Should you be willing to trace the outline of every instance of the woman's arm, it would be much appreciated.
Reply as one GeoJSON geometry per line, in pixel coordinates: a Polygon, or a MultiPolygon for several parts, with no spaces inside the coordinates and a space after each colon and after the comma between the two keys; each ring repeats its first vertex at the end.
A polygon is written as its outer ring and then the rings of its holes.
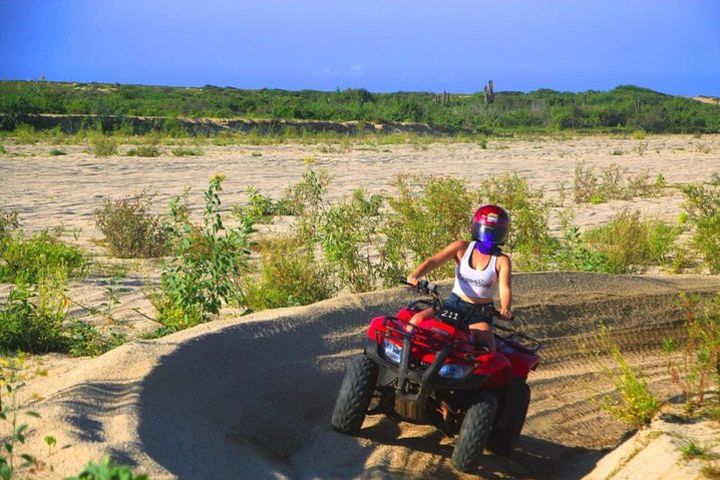
{"type": "Polygon", "coordinates": [[[453,258],[457,258],[457,254],[459,250],[466,248],[466,242],[460,241],[455,241],[450,244],[440,251],[420,264],[407,278],[407,282],[416,285],[419,279],[446,262],[453,258]]]}
{"type": "Polygon", "coordinates": [[[512,318],[511,306],[512,302],[511,273],[511,263],[509,258],[505,255],[500,255],[497,260],[499,287],[500,307],[499,314],[507,320],[511,320],[512,318]]]}

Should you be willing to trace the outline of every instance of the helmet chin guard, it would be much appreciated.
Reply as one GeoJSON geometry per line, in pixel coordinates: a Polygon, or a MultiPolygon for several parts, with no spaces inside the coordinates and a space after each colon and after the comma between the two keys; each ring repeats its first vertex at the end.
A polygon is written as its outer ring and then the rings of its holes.
{"type": "Polygon", "coordinates": [[[506,241],[510,222],[509,214],[503,208],[496,205],[484,205],[477,210],[473,216],[472,221],[472,239],[476,241],[478,246],[478,250],[484,253],[484,249],[491,251],[494,246],[502,245],[506,241]]]}

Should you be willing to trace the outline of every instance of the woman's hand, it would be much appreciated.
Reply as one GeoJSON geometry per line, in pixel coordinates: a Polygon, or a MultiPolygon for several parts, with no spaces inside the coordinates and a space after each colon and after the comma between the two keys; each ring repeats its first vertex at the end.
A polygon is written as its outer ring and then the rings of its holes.
{"type": "Polygon", "coordinates": [[[407,283],[408,283],[414,286],[417,286],[419,279],[411,274],[407,278],[407,283]]]}
{"type": "Polygon", "coordinates": [[[508,308],[501,308],[498,312],[501,318],[506,321],[512,321],[513,319],[513,315],[512,311],[508,308]]]}

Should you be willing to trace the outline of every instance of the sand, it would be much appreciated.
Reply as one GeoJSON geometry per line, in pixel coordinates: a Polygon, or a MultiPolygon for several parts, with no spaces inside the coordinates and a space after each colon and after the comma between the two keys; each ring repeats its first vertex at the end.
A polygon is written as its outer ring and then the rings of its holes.
{"type": "MultiPolygon", "coordinates": [[[[53,467],[40,472],[39,478],[58,478],[78,470],[85,461],[107,452],[156,478],[205,479],[209,478],[368,479],[423,478],[477,478],[459,475],[450,467],[451,441],[429,427],[412,425],[382,416],[369,416],[357,438],[334,433],[328,423],[346,359],[361,352],[362,334],[369,317],[395,309],[412,298],[405,289],[335,298],[311,306],[262,312],[240,320],[220,320],[154,341],[140,341],[125,345],[59,376],[29,383],[21,398],[42,414],[42,420],[33,420],[28,450],[53,467]],[[58,446],[49,457],[41,438],[50,433],[58,439],[58,446]],[[40,394],[42,401],[30,400],[40,394]]],[[[516,280],[518,326],[546,341],[543,366],[530,376],[533,400],[518,450],[507,458],[487,457],[478,473],[479,478],[579,478],[590,471],[605,450],[618,444],[628,429],[599,410],[593,400],[609,390],[593,372],[596,368],[579,357],[577,344],[601,320],[616,327],[619,343],[649,378],[650,386],[664,396],[672,396],[664,357],[650,353],[661,337],[676,327],[682,316],[671,300],[679,289],[701,293],[717,292],[720,280],[703,277],[657,278],[562,273],[517,275],[516,280]]]]}
{"type": "MultiPolygon", "coordinates": [[[[370,416],[358,438],[337,435],[329,429],[329,416],[346,359],[360,350],[360,335],[370,316],[392,310],[408,299],[408,293],[397,290],[330,300],[305,308],[276,310],[236,319],[230,311],[219,321],[155,341],[135,341],[92,360],[52,355],[31,360],[50,374],[29,380],[20,397],[43,414],[42,421],[33,421],[29,449],[48,465],[38,477],[57,478],[74,473],[87,461],[106,453],[157,478],[458,478],[448,462],[452,444],[433,429],[370,416]],[[41,438],[50,433],[58,438],[58,446],[49,456],[41,438]]],[[[50,145],[4,145],[10,154],[0,158],[0,201],[19,211],[26,230],[65,225],[67,238],[93,251],[99,262],[88,279],[71,284],[70,297],[84,304],[99,304],[117,265],[96,242],[101,236],[94,226],[93,212],[107,195],[116,198],[146,189],[157,192],[156,211],[163,212],[168,199],[190,186],[192,203],[200,209],[200,194],[212,174],[225,173],[225,207],[245,201],[248,185],[276,198],[304,172],[306,157],[316,157],[315,165],[331,171],[330,197],[335,200],[359,187],[371,192],[387,191],[397,173],[462,176],[475,185],[487,175],[515,171],[556,200],[560,181],[571,182],[575,162],[582,160],[599,167],[617,163],[631,173],[663,174],[669,184],[708,180],[720,167],[720,136],[653,136],[643,140],[590,136],[565,140],[490,140],[487,150],[473,144],[354,146],[348,153],[324,153],[328,147],[302,145],[206,147],[203,157],[93,157],[77,146],[67,146],[68,156],[49,157],[50,145]]],[[[667,330],[682,318],[670,300],[677,290],[717,291],[720,283],[716,277],[618,277],[572,274],[517,275],[517,316],[521,327],[546,341],[544,366],[532,375],[533,403],[519,451],[507,459],[489,457],[479,472],[480,478],[581,478],[608,449],[618,445],[627,429],[601,413],[591,400],[603,392],[589,365],[578,360],[576,340],[601,320],[617,325],[620,342],[650,377],[651,385],[665,395],[671,395],[664,360],[651,354],[667,330]]],[[[135,261],[118,280],[121,303],[108,320],[74,306],[72,316],[139,334],[158,326],[141,314],[154,315],[143,289],[157,279],[157,265],[151,261],[135,261]]],[[[671,188],[665,196],[576,207],[576,222],[583,227],[601,224],[623,208],[638,208],[646,217],[675,218],[683,197],[671,188]]]]}

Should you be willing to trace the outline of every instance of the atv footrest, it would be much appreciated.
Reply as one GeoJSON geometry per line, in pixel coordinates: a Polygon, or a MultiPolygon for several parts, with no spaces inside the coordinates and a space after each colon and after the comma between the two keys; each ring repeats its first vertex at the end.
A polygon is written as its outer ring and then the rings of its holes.
{"type": "Polygon", "coordinates": [[[424,407],[424,402],[397,397],[396,396],[394,408],[396,414],[409,420],[419,422],[424,421],[425,414],[424,407]]]}

